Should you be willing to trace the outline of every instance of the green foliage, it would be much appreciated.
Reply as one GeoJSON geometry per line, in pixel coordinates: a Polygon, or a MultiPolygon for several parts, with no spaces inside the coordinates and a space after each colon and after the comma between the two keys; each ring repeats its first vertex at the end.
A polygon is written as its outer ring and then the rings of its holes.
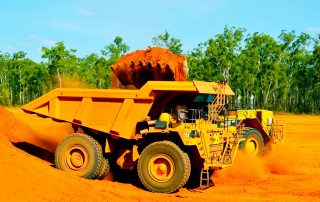
{"type": "Polygon", "coordinates": [[[11,56],[10,54],[0,55],[0,103],[9,106],[17,104],[23,104],[32,100],[38,97],[43,94],[46,90],[46,84],[45,79],[47,78],[48,74],[47,70],[43,64],[38,64],[27,58],[25,59],[26,53],[19,51],[11,56]]]}
{"type": "Polygon", "coordinates": [[[123,55],[129,51],[129,46],[125,43],[124,43],[122,38],[118,36],[116,36],[116,37],[113,42],[113,43],[106,45],[102,51],[101,49],[101,54],[105,56],[105,57],[109,57],[109,61],[110,63],[114,63],[123,55]]]}
{"type": "Polygon", "coordinates": [[[3,54],[0,51],[0,104],[8,106],[15,105],[22,105],[40,96],[50,90],[56,87],[74,87],[70,82],[76,83],[82,87],[84,86],[92,88],[109,88],[111,84],[111,65],[130,49],[123,41],[121,37],[116,37],[114,41],[106,46],[101,52],[103,56],[93,53],[83,58],[77,58],[75,49],[67,49],[63,42],[59,42],[51,47],[42,47],[42,57],[45,62],[37,63],[27,58],[25,53],[21,51],[14,53],[11,55],[7,53],[3,54]]]}
{"type": "Polygon", "coordinates": [[[190,79],[199,79],[199,71],[204,78],[201,78],[201,80],[212,81],[230,81],[229,77],[234,71],[236,67],[237,58],[240,50],[241,50],[241,43],[243,36],[244,29],[232,27],[225,27],[223,34],[218,34],[213,38],[211,38],[203,43],[200,43],[187,57],[190,70],[190,79]]]}
{"type": "MultiPolygon", "coordinates": [[[[241,96],[243,102],[248,102],[250,96],[254,94],[256,107],[261,108],[267,108],[279,111],[288,111],[298,113],[320,113],[320,58],[320,34],[318,39],[312,39],[308,34],[304,33],[296,35],[294,31],[289,32],[283,31],[278,38],[279,42],[269,35],[261,33],[248,34],[244,39],[245,31],[246,30],[232,27],[225,27],[223,34],[219,34],[200,44],[192,51],[187,56],[190,71],[189,76],[190,80],[220,81],[227,80],[236,93],[236,97],[241,96]],[[314,41],[313,51],[310,50],[310,45],[314,41]]],[[[235,98],[230,101],[235,103],[235,98]]]]}
{"type": "MultiPolygon", "coordinates": [[[[201,43],[190,52],[184,54],[188,61],[189,71],[188,80],[227,81],[237,95],[228,102],[235,102],[236,97],[241,96],[244,103],[248,101],[251,95],[255,95],[255,104],[257,108],[265,108],[280,111],[287,111],[297,113],[320,113],[320,33],[316,39],[305,33],[297,34],[293,31],[282,31],[278,38],[276,39],[267,34],[261,33],[246,34],[245,29],[226,26],[221,34],[216,35],[201,43]]],[[[0,104],[8,106],[13,105],[22,105],[40,96],[55,87],[70,87],[62,81],[66,78],[75,79],[83,86],[94,88],[109,88],[111,84],[111,67],[118,59],[129,51],[129,47],[118,35],[112,42],[104,46],[101,51],[101,55],[94,53],[81,58],[77,57],[75,49],[68,49],[62,41],[51,47],[42,47],[42,53],[43,62],[37,63],[27,58],[25,52],[21,51],[12,54],[0,52],[0,104]]],[[[152,44],[167,48],[177,54],[183,54],[181,41],[170,36],[168,30],[152,39],[152,44]]]]}
{"type": "Polygon", "coordinates": [[[170,36],[169,32],[166,30],[164,34],[160,34],[155,37],[152,38],[152,44],[155,46],[157,46],[169,49],[172,52],[176,54],[182,54],[182,44],[180,40],[176,38],[170,36]]]}
{"type": "Polygon", "coordinates": [[[79,65],[80,65],[78,74],[81,75],[81,82],[86,84],[91,87],[103,89],[101,88],[109,88],[111,84],[111,73],[110,69],[111,63],[103,57],[101,57],[98,55],[93,53],[83,58],[79,59],[79,65]]]}
{"type": "Polygon", "coordinates": [[[44,47],[42,49],[42,53],[43,51],[42,57],[43,59],[47,59],[47,65],[50,77],[49,82],[49,87],[62,87],[62,82],[61,80],[63,75],[68,76],[69,76],[73,75],[78,66],[78,61],[77,63],[78,58],[75,56],[76,50],[74,49],[67,50],[63,42],[59,42],[54,45],[54,46],[50,48],[44,47]]]}

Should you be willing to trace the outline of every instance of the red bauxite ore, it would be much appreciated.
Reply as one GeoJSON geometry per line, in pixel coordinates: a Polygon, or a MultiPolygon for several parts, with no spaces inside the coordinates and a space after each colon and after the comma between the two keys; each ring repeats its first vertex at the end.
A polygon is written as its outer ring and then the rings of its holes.
{"type": "Polygon", "coordinates": [[[150,47],[145,50],[138,50],[128,54],[119,59],[112,67],[113,73],[112,88],[125,88],[136,89],[142,87],[146,82],[150,80],[181,81],[185,81],[187,77],[188,71],[187,63],[185,57],[174,54],[170,51],[166,49],[157,47],[150,47]]]}
{"type": "MultiPolygon", "coordinates": [[[[261,159],[252,159],[238,152],[234,165],[230,168],[216,172],[212,176],[215,186],[205,190],[190,190],[186,188],[180,189],[177,193],[169,194],[152,193],[128,181],[120,182],[110,180],[110,175],[103,180],[86,180],[56,169],[52,165],[52,160],[42,160],[36,152],[32,155],[12,145],[8,138],[13,141],[16,136],[28,134],[35,138],[40,138],[39,142],[44,141],[49,137],[57,140],[67,132],[67,126],[55,123],[49,119],[45,119],[24,113],[18,108],[0,108],[0,201],[127,201],[191,201],[235,201],[239,202],[262,201],[310,201],[315,202],[320,200],[320,116],[283,114],[275,116],[285,126],[285,144],[273,148],[273,151],[261,159]]],[[[54,144],[49,148],[55,148],[54,144]]],[[[51,140],[47,142],[55,143],[51,140]]]]}

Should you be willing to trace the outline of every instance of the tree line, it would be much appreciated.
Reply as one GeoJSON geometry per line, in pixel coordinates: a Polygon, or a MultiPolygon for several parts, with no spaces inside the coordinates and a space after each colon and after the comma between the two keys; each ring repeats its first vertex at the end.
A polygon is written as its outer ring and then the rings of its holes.
{"type": "MultiPolygon", "coordinates": [[[[306,33],[297,34],[293,31],[284,31],[276,38],[264,33],[247,33],[245,29],[226,26],[222,32],[201,43],[191,51],[185,53],[182,49],[183,44],[180,40],[171,36],[168,31],[153,37],[150,44],[170,49],[173,53],[186,56],[189,68],[188,80],[225,81],[229,83],[237,95],[229,102],[233,103],[240,96],[243,103],[249,102],[250,97],[254,96],[256,108],[261,108],[298,113],[320,113],[320,34],[315,38],[306,33]]],[[[98,88],[110,88],[112,72],[110,66],[130,50],[128,46],[121,37],[117,36],[112,42],[108,44],[98,53],[93,53],[84,57],[77,57],[75,49],[68,49],[63,42],[58,42],[53,47],[42,47],[42,62],[38,63],[26,57],[26,52],[20,51],[12,54],[0,52],[0,104],[5,106],[20,105],[24,104],[59,86],[66,86],[68,81],[76,80],[81,87],[98,88]]]]}

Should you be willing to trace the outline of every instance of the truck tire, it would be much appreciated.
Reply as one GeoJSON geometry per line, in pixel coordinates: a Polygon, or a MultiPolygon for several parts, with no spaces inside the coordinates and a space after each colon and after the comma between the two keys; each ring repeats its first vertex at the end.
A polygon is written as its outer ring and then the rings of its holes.
{"type": "Polygon", "coordinates": [[[184,155],[184,159],[186,163],[186,171],[188,174],[184,176],[183,180],[180,186],[180,188],[184,186],[188,181],[191,174],[191,164],[190,159],[187,153],[183,153],[184,155]]]}
{"type": "Polygon", "coordinates": [[[249,155],[261,157],[263,155],[264,149],[264,144],[263,139],[261,134],[258,130],[254,129],[250,129],[246,131],[245,130],[244,136],[245,140],[242,142],[240,142],[239,147],[242,151],[249,155]]]}
{"type": "Polygon", "coordinates": [[[110,166],[109,161],[107,158],[103,158],[99,174],[97,177],[97,179],[102,179],[108,174],[110,170],[110,166]]]}
{"type": "Polygon", "coordinates": [[[69,135],[63,140],[59,144],[56,150],[55,155],[55,164],[58,169],[69,172],[81,177],[88,179],[92,179],[97,178],[100,172],[103,160],[102,149],[101,145],[95,140],[90,136],[80,133],[76,133],[69,135]]]}
{"type": "Polygon", "coordinates": [[[180,149],[177,145],[172,142],[168,141],[161,141],[159,142],[155,142],[146,147],[142,152],[139,159],[137,167],[138,167],[138,175],[141,182],[147,189],[153,192],[172,193],[180,188],[185,185],[189,178],[191,169],[189,156],[180,149]]]}

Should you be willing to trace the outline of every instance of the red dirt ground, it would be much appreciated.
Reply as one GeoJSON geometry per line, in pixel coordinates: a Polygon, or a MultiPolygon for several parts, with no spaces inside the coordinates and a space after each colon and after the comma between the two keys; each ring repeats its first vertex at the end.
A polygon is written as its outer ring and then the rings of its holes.
{"type": "MultiPolygon", "coordinates": [[[[88,180],[80,178],[53,168],[51,163],[29,154],[12,145],[8,140],[17,141],[16,137],[30,137],[30,141],[40,141],[40,143],[55,142],[62,138],[70,131],[70,127],[64,124],[54,122],[31,115],[25,114],[17,108],[6,109],[0,106],[0,201],[240,201],[246,201],[320,201],[320,116],[284,114],[275,116],[285,125],[285,143],[280,146],[274,147],[272,153],[261,159],[252,159],[239,153],[232,168],[219,171],[212,176],[215,186],[205,190],[190,190],[183,188],[178,193],[168,194],[151,193],[129,183],[114,182],[110,180],[88,180]]],[[[54,150],[54,147],[47,144],[49,149],[54,150]]]]}

